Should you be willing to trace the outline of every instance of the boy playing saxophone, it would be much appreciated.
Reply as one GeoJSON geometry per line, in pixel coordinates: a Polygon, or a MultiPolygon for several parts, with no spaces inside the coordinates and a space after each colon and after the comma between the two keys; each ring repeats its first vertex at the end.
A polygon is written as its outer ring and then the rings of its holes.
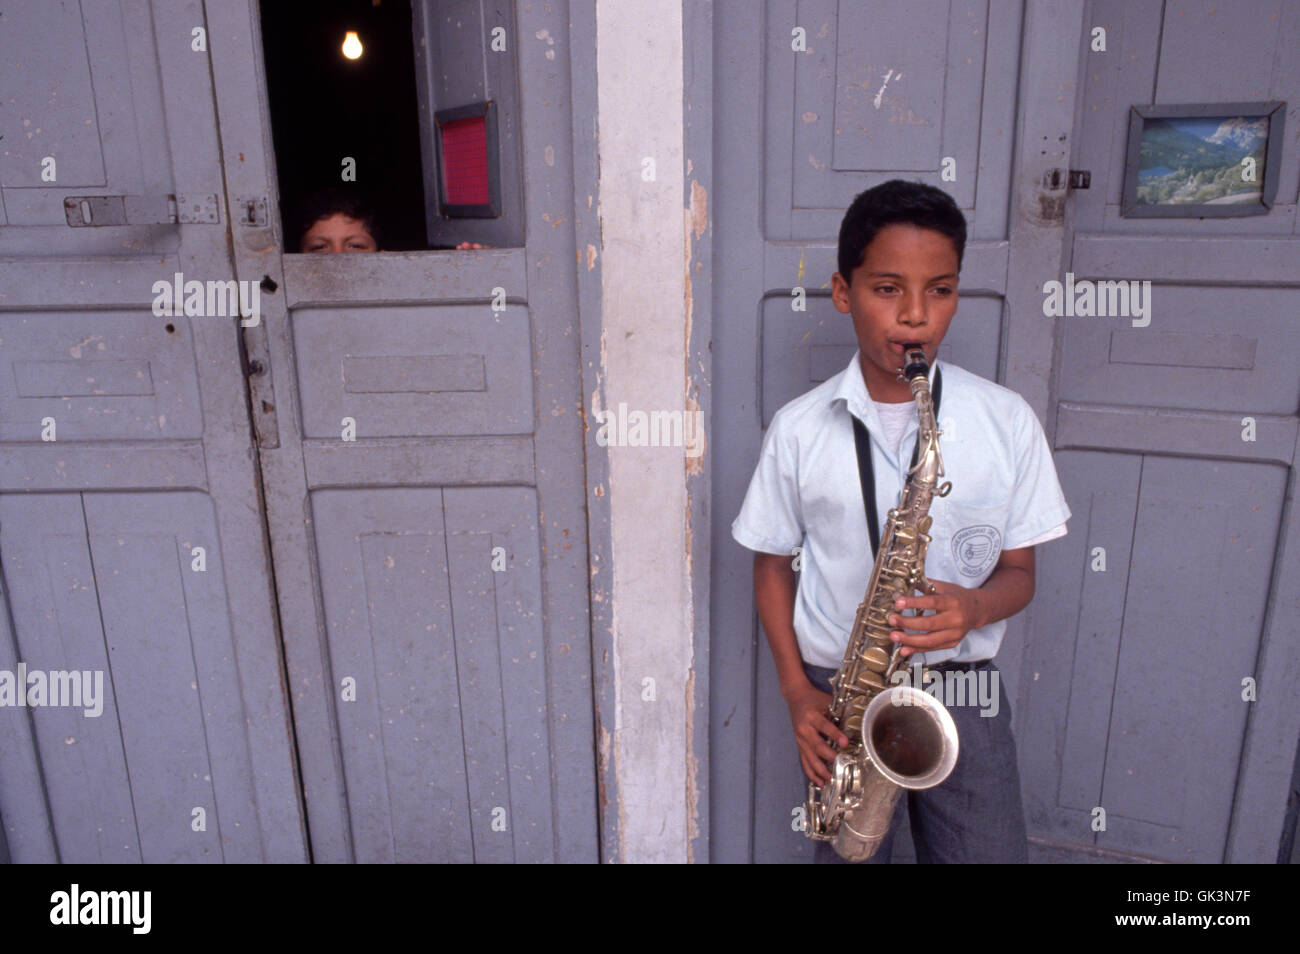
{"type": "MultiPolygon", "coordinates": [[[[875,559],[866,506],[874,503],[877,526],[898,502],[917,440],[917,418],[911,390],[900,376],[905,346],[919,345],[928,359],[931,391],[942,398],[940,423],[961,439],[940,441],[951,495],[934,500],[925,574],[935,583],[935,593],[899,598],[891,636],[908,664],[923,662],[931,671],[997,682],[996,655],[1009,617],[1026,607],[1034,593],[1034,546],[1065,534],[1069,513],[1039,421],[1019,394],[937,359],[937,352],[958,307],[957,282],[966,239],[965,219],[949,195],[932,186],[893,180],[858,195],[842,222],[831,297],[838,311],[852,316],[859,349],[847,369],[783,407],[772,420],[732,536],[754,552],[755,599],[791,718],[802,766],[810,781],[825,784],[836,749],[850,741],[828,717],[830,678],[839,666],[875,559]],[[866,432],[861,446],[855,439],[854,418],[866,432]],[[790,555],[797,551],[803,567],[797,574],[790,555]]],[[[996,706],[951,706],[961,750],[949,778],[933,788],[908,793],[913,836],[920,862],[1024,862],[1027,845],[1009,703],[999,683],[996,706]]],[[[904,804],[898,799],[890,831],[869,861],[887,864],[904,804]]],[[[839,860],[826,842],[817,844],[817,861],[839,860]]]]}

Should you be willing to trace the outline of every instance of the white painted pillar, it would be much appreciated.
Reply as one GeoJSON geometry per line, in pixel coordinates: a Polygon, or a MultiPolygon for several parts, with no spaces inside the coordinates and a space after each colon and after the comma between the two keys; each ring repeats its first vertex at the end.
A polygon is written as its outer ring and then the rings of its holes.
{"type": "Polygon", "coordinates": [[[685,277],[682,10],[680,0],[598,0],[596,8],[602,307],[601,387],[591,397],[593,421],[607,415],[612,565],[613,664],[615,687],[613,753],[619,835],[614,857],[625,862],[686,862],[688,826],[688,676],[692,665],[691,600],[687,561],[686,447],[638,446],[637,415],[685,411],[688,326],[685,277]]]}

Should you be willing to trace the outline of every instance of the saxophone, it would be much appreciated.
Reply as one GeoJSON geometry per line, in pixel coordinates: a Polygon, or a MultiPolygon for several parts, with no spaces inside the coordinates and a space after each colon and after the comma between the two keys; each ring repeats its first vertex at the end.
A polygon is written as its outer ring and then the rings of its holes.
{"type": "Polygon", "coordinates": [[[952,483],[937,484],[944,473],[928,377],[928,362],[921,347],[907,347],[901,379],[909,382],[917,406],[920,430],[919,454],[907,477],[899,506],[889,512],[864,600],[859,606],[841,666],[831,681],[834,692],[827,714],[851,742],[835,755],[830,779],[823,787],[810,782],[806,807],[806,835],[816,841],[830,841],[838,855],[853,862],[871,858],[888,832],[896,801],[902,789],[919,790],[936,786],[949,776],[959,754],[957,732],[952,716],[938,700],[916,687],[891,684],[904,659],[889,638],[894,628],[887,622],[898,598],[917,592],[934,593],[933,584],[923,575],[931,522],[928,512],[933,498],[948,495],[952,483]]]}

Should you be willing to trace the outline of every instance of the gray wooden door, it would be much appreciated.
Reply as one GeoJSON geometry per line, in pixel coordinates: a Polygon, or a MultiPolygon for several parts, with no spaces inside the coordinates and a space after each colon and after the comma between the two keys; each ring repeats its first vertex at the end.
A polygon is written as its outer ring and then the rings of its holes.
{"type": "MultiPolygon", "coordinates": [[[[728,320],[714,322],[714,473],[711,680],[711,852],[714,860],[784,861],[811,858],[811,843],[791,825],[806,788],[769,651],[758,630],[753,601],[750,555],[728,533],[756,461],[764,429],[781,405],[843,369],[857,348],[852,325],[829,301],[842,214],[857,193],[892,177],[924,180],[950,191],[968,218],[971,232],[962,274],[960,311],[939,354],[987,378],[1000,380],[1010,253],[1008,228],[1022,10],[1015,2],[856,4],[770,0],[763,4],[728,2],[715,6],[715,149],[717,153],[714,311],[728,320]],[[792,308],[793,289],[807,290],[807,312],[792,308]],[[801,29],[807,52],[791,49],[801,29]],[[954,182],[939,177],[944,165],[956,171],[954,182]]],[[[906,857],[911,843],[903,837],[896,850],[906,857]]]]}
{"type": "MultiPolygon", "coordinates": [[[[323,255],[286,254],[276,229],[264,222],[235,223],[234,242],[240,277],[270,276],[277,290],[263,298],[264,322],[245,333],[250,358],[267,370],[253,378],[253,401],[296,734],[313,851],[317,861],[594,861],[597,857],[595,765],[574,241],[571,229],[556,227],[574,210],[567,53],[553,51],[569,34],[566,4],[428,3],[417,22],[461,31],[434,41],[438,69],[464,82],[430,85],[422,102],[433,109],[464,104],[438,101],[440,93],[518,106],[502,123],[505,145],[522,159],[502,164],[506,174],[520,176],[523,210],[507,208],[524,246],[477,251],[323,255]],[[505,29],[506,53],[488,52],[488,37],[497,26],[505,29]],[[487,57],[515,57],[509,70],[487,57]]],[[[226,38],[213,49],[221,135],[229,195],[278,205],[266,96],[256,68],[261,56],[252,3],[208,7],[214,34],[226,38]]],[[[358,183],[373,186],[383,170],[359,169],[358,183]]]]}
{"type": "Polygon", "coordinates": [[[1300,160],[1294,148],[1300,89],[1300,6],[1294,3],[1104,2],[1091,3],[1084,23],[1105,30],[1106,51],[1083,51],[1073,165],[1091,171],[1091,188],[1073,193],[1067,267],[1077,280],[1150,280],[1151,322],[1142,328],[1125,318],[1060,318],[1059,402],[1055,407],[1055,456],[1074,516],[1069,537],[1041,553],[1019,733],[1030,832],[1041,858],[1122,860],[1136,856],[1189,862],[1276,861],[1296,745],[1297,583],[1295,520],[1286,516],[1295,480],[1300,344],[1296,199],[1300,160]],[[1276,204],[1268,215],[1215,219],[1123,218],[1119,211],[1130,105],[1268,101],[1290,102],[1276,204]],[[1258,701],[1243,701],[1245,679],[1255,680],[1258,701]],[[1105,811],[1105,830],[1093,830],[1098,808],[1105,811]]]}
{"type": "Polygon", "coordinates": [[[82,705],[0,707],[0,816],[8,860],[23,862],[241,862],[306,860],[307,842],[294,765],[253,447],[241,370],[237,317],[156,317],[154,282],[232,278],[213,95],[206,54],[192,49],[192,30],[203,25],[201,5],[115,0],[55,4],[26,0],[6,5],[0,24],[0,378],[0,671],[83,672],[90,691],[64,700],[82,705]],[[77,200],[65,211],[68,196],[134,196],[138,199],[77,200]],[[169,222],[168,195],[178,197],[180,223],[169,222]]]}

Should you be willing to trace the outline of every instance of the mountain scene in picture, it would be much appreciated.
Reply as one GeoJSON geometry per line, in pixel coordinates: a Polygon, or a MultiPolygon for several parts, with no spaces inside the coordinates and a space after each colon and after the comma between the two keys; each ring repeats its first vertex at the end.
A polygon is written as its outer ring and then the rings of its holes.
{"type": "Polygon", "coordinates": [[[1248,117],[1149,118],[1145,119],[1141,142],[1137,194],[1139,204],[1156,205],[1257,203],[1261,201],[1268,120],[1265,116],[1248,117]]]}

